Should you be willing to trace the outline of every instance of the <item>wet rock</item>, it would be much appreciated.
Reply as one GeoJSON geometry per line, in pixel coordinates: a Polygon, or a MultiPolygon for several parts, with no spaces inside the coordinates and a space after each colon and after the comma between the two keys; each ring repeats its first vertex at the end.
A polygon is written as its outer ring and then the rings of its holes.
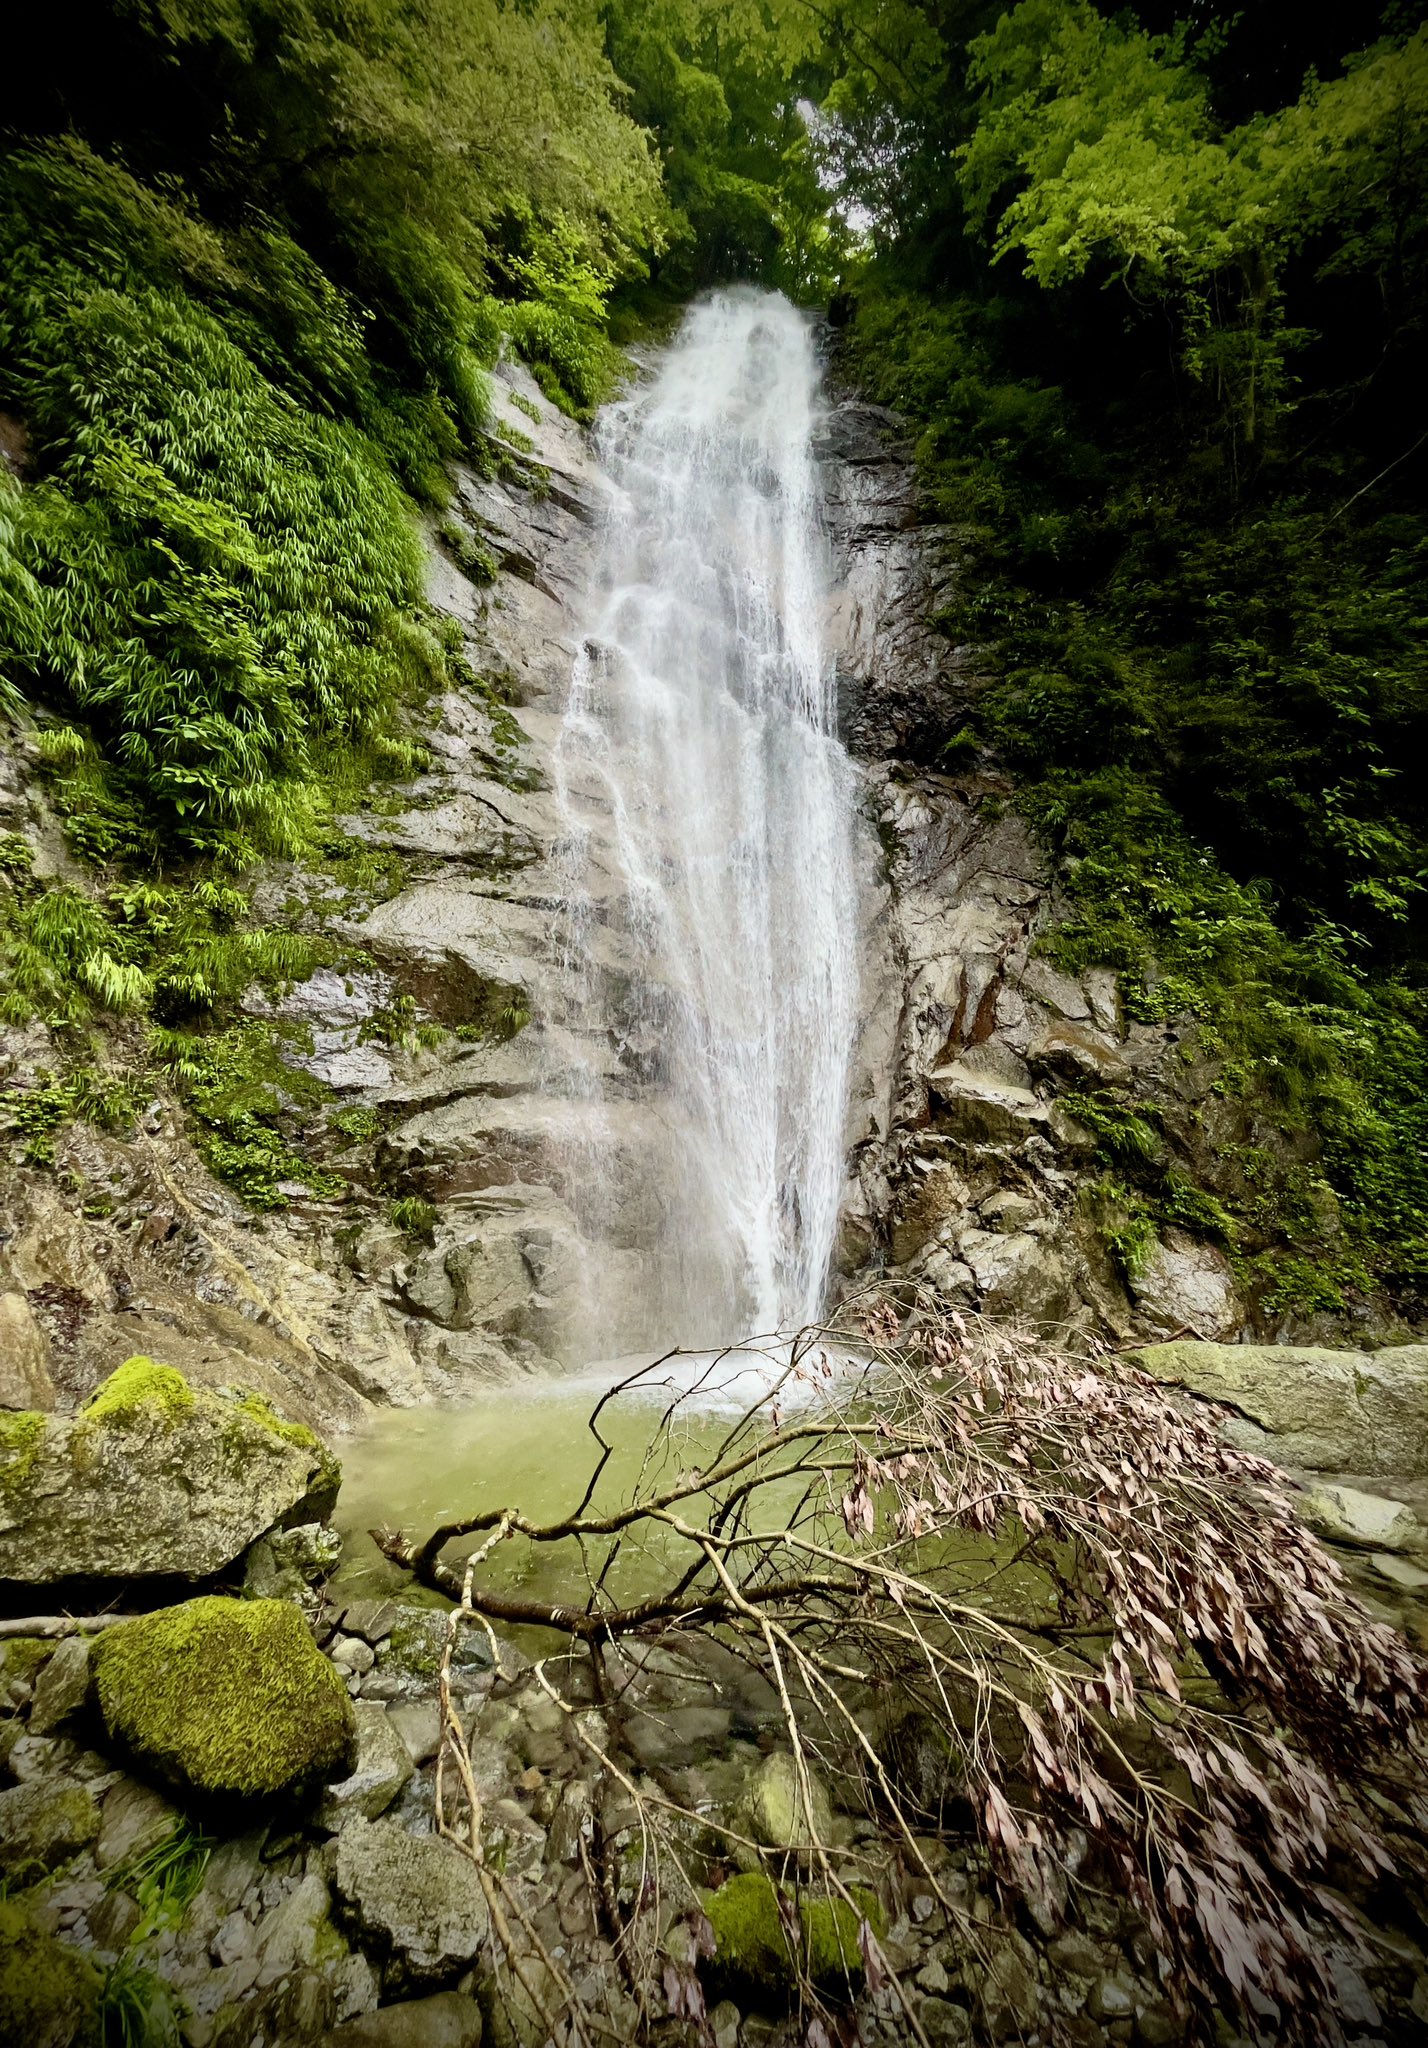
{"type": "Polygon", "coordinates": [[[449,1983],[471,1967],[486,1942],[489,1916],[479,1877],[473,1865],[454,1846],[435,1836],[411,1836],[390,1820],[369,1821],[351,1820],[338,1838],[333,1889],[367,1943],[386,1959],[392,1980],[416,1986],[449,1983]]]}
{"type": "Polygon", "coordinates": [[[1035,1954],[1021,1936],[1010,1935],[992,1952],[980,1985],[980,2000],[988,2032],[995,2041],[1019,2038],[1035,2025],[1039,2012],[1035,1954]]]}
{"type": "Polygon", "coordinates": [[[325,1933],[329,1933],[330,1896],[326,1885],[316,1872],[309,1872],[280,1904],[263,1915],[252,1935],[252,1950],[258,1962],[257,1983],[262,1986],[285,1981],[292,1973],[312,1967],[319,1957],[325,1933]]]}
{"type": "Polygon", "coordinates": [[[420,1766],[436,1756],[441,1741],[441,1715],[437,1700],[431,1699],[400,1704],[388,1710],[388,1720],[402,1741],[413,1764],[420,1766]]]}
{"type": "Polygon", "coordinates": [[[474,2000],[453,1992],[445,1992],[421,1999],[384,2006],[347,2022],[330,2034],[328,2048],[479,2048],[482,2033],[481,2012],[474,2000]]]}
{"type": "Polygon", "coordinates": [[[780,1751],[766,1758],[751,1777],[738,1813],[745,1832],[767,1847],[803,1855],[813,1850],[815,1837],[826,1847],[834,1838],[834,1821],[828,1793],[817,1773],[809,1767],[806,1790],[793,1755],[780,1751]]]}
{"type": "Polygon", "coordinates": [[[96,1949],[116,1955],[128,1946],[143,1917],[142,1911],[137,1902],[128,1892],[108,1889],[88,1917],[90,1933],[96,1949]]]}
{"type": "Polygon", "coordinates": [[[733,1716],[728,1709],[688,1707],[672,1709],[658,1713],[643,1712],[630,1715],[626,1725],[626,1736],[632,1751],[647,1768],[683,1760],[692,1754],[718,1748],[728,1737],[733,1716]]]}
{"type": "Polygon", "coordinates": [[[1151,1325],[1171,1334],[1187,1329],[1204,1339],[1227,1338],[1245,1325],[1245,1313],[1226,1257],[1213,1246],[1197,1241],[1178,1231],[1168,1231],[1152,1252],[1143,1269],[1131,1281],[1131,1290],[1140,1309],[1151,1325]]]}
{"type": "Polygon", "coordinates": [[[29,1730],[32,1735],[48,1734],[81,1709],[88,1695],[90,1684],[90,1644],[84,1637],[71,1637],[60,1642],[37,1678],[29,1719],[29,1730]]]}
{"type": "Polygon", "coordinates": [[[262,1534],[285,1519],[310,1519],[327,1511],[335,1495],[341,1470],[311,1431],[281,1421],[254,1396],[240,1403],[190,1385],[178,1372],[147,1359],[134,1357],[109,1377],[74,1418],[17,1415],[0,1429],[0,1477],[5,1505],[0,1520],[0,1576],[38,1584],[72,1576],[133,1579],[159,1573],[204,1578],[232,1563],[262,1534]]]}
{"type": "Polygon", "coordinates": [[[352,1709],[336,1671],[317,1649],[298,1610],[286,1603],[206,1597],[134,1619],[107,1631],[93,1651],[97,1695],[109,1732],[160,1777],[207,1794],[261,1797],[313,1783],[347,1766],[356,1733],[352,1709]]]}
{"type": "Polygon", "coordinates": [[[99,1869],[106,1871],[145,1855],[169,1837],[181,1819],[178,1809],[153,1789],[131,1778],[121,1778],[105,1796],[95,1854],[99,1869]]]}
{"type": "Polygon", "coordinates": [[[938,1997],[925,1997],[917,2007],[918,2020],[934,2048],[963,2048],[972,2041],[972,2024],[970,2014],[961,2006],[938,1997]]]}
{"type": "Polygon", "coordinates": [[[1123,1971],[1104,1974],[1094,1981],[1088,1996],[1086,2008],[1093,2018],[1104,2022],[1128,2017],[1133,2013],[1136,2001],[1136,1991],[1133,1979],[1123,1971]]]}
{"type": "Polygon", "coordinates": [[[335,1568],[341,1553],[341,1541],[335,1531],[320,1523],[302,1523],[295,1527],[266,1533],[250,1549],[245,1560],[244,1593],[251,1598],[283,1598],[298,1601],[313,1610],[317,1603],[315,1590],[335,1568]]]}
{"type": "Polygon", "coordinates": [[[1399,1503],[1340,1484],[1321,1484],[1310,1488],[1298,1502],[1300,1517],[1311,1529],[1328,1540],[1355,1547],[1390,1553],[1413,1552],[1428,1548],[1428,1531],[1411,1510],[1399,1503]]]}
{"type": "Polygon", "coordinates": [[[413,1775],[414,1763],[402,1736],[381,1704],[358,1703],[354,1709],[356,1728],[356,1760],[350,1776],[326,1788],[318,1808],[319,1824],[336,1833],[355,1812],[370,1821],[387,1810],[413,1775]]]}
{"type": "Polygon", "coordinates": [[[1420,1594],[1428,1587],[1428,1571],[1402,1557],[1382,1552],[1370,1554],[1369,1563],[1374,1572],[1381,1580],[1407,1593],[1420,1594]]]}
{"type": "Polygon", "coordinates": [[[1223,1431],[1232,1443],[1283,1463],[1316,1471],[1343,1471],[1416,1477],[1428,1476],[1428,1346],[1393,1347],[1370,1353],[1305,1347],[1217,1344],[1187,1341],[1149,1346],[1132,1357],[1156,1379],[1232,1409],[1223,1431]]]}
{"type": "Polygon", "coordinates": [[[341,1617],[342,1629],[349,1635],[358,1636],[374,1648],[389,1636],[400,1612],[398,1604],[390,1599],[359,1599],[348,1603],[341,1617]]]}
{"type": "Polygon", "coordinates": [[[96,1839],[101,1819],[97,1802],[87,1787],[49,1780],[34,1780],[0,1791],[0,1865],[14,1876],[38,1876],[60,1867],[96,1839]]]}
{"type": "Polygon", "coordinates": [[[56,1394],[49,1368],[49,1345],[25,1294],[15,1291],[0,1292],[0,1410],[50,1411],[55,1405],[56,1394]]]}

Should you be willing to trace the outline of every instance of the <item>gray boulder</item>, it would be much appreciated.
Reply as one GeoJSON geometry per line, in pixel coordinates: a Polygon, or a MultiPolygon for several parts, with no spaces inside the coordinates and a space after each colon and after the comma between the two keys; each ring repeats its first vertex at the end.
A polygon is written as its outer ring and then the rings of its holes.
{"type": "Polygon", "coordinates": [[[336,1833],[353,1814],[374,1820],[391,1805],[413,1774],[414,1764],[403,1736],[382,1704],[361,1702],[355,1706],[356,1730],[356,1763],[349,1777],[327,1787],[319,1806],[319,1823],[336,1833]]]}
{"type": "Polygon", "coordinates": [[[453,1845],[436,1836],[413,1836],[392,1821],[355,1818],[344,1827],[336,1846],[334,1891],[367,1946],[386,1957],[388,1978],[395,1984],[419,1988],[451,1984],[469,1968],[487,1941],[489,1913],[479,1877],[473,1864],[453,1845]]]}
{"type": "Polygon", "coordinates": [[[235,1561],[259,1537],[276,1525],[322,1519],[335,1499],[341,1469],[312,1432],[279,1419],[256,1397],[232,1401],[191,1385],[177,1371],[146,1358],[132,1358],[101,1384],[85,1408],[70,1419],[27,1413],[6,1417],[0,1427],[0,1577],[36,1584],[72,1577],[135,1579],[163,1573],[205,1579],[235,1561]]]}
{"type": "Polygon", "coordinates": [[[1132,1355],[1133,1361],[1157,1380],[1232,1409],[1223,1432],[1232,1443],[1283,1464],[1318,1471],[1347,1471],[1367,1475],[1428,1476],[1428,1345],[1393,1347],[1370,1353],[1325,1349],[1184,1341],[1150,1346],[1132,1355]]]}

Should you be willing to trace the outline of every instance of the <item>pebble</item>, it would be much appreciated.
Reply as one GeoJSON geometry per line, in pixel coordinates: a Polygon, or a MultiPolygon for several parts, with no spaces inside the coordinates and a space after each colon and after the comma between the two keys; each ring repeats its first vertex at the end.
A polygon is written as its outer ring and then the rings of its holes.
{"type": "Polygon", "coordinates": [[[216,1961],[223,1965],[231,1965],[254,1953],[255,1941],[253,1925],[240,1909],[229,1914],[221,1924],[213,1941],[211,1951],[216,1961]]]}
{"type": "Polygon", "coordinates": [[[375,1662],[375,1652],[369,1643],[357,1636],[340,1636],[335,1638],[329,1652],[332,1662],[342,1669],[361,1675],[371,1670],[375,1662]]]}
{"type": "Polygon", "coordinates": [[[940,1962],[933,1958],[916,1973],[914,1981],[919,1989],[933,1997],[945,1997],[950,1988],[950,1982],[947,1972],[940,1962]]]}

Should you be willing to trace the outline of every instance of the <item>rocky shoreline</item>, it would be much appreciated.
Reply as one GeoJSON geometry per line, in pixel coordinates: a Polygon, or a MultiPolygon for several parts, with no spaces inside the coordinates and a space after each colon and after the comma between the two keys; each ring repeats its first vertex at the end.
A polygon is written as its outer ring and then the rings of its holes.
{"type": "MultiPolygon", "coordinates": [[[[807,2040],[787,1928],[813,1853],[777,1697],[712,1643],[679,1655],[635,1642],[617,1653],[610,1692],[597,1700],[586,1658],[530,1653],[489,1627],[455,1630],[425,1595],[332,1601],[325,1591],[338,1551],[326,1522],[341,1475],[319,1440],[250,1397],[193,1388],[171,1368],[133,1359],[72,1419],[8,1415],[0,1445],[0,1574],[14,1619],[0,1624],[0,1849],[9,1885],[0,1909],[0,2037],[40,2048],[109,2042],[125,2000],[149,2030],[121,2037],[210,2047],[531,2048],[548,2037],[537,2013],[598,1982],[607,2002],[621,1975],[612,1927],[645,1883],[642,1804],[670,1800],[692,1819],[683,1853],[708,1918],[691,1948],[689,1916],[672,1895],[662,1930],[666,2013],[647,2038],[738,2048],[790,2048],[807,2040]],[[443,1714],[461,1728],[480,1812],[478,1857],[436,1829],[443,1714]],[[95,1620],[25,1622],[47,1595],[87,1586],[95,1620]],[[681,1986],[700,1982],[699,2018],[681,1986]]],[[[1091,1881],[1073,1928],[1003,1904],[973,1828],[945,1828],[897,1852],[863,1814],[842,1814],[815,1780],[818,1826],[856,1908],[807,1899],[799,1919],[803,1967],[847,2009],[851,2040],[1165,2048],[1189,2037],[1133,1906],[1091,1881]]],[[[1367,1963],[1345,1942],[1333,1975],[1362,2048],[1417,2040],[1428,2017],[1423,1893],[1407,1885],[1385,1918],[1383,1896],[1343,1904],[1368,1940],[1367,1963]]],[[[1326,1486],[1319,1510],[1356,1544],[1388,1543],[1418,1593],[1427,1534],[1407,1507],[1363,1525],[1364,1496],[1326,1486]]]]}

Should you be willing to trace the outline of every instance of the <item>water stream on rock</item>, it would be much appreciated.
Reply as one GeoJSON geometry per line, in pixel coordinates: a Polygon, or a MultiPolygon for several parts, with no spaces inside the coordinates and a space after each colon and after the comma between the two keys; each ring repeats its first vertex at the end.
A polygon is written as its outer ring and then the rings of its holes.
{"type": "MultiPolygon", "coordinates": [[[[338,1520],[349,1540],[342,1578],[355,1587],[390,1581],[365,1532],[375,1518],[421,1527],[481,1500],[517,1500],[528,1515],[567,1511],[583,1484],[594,1444],[586,1425],[600,1387],[630,1368],[631,1354],[794,1330],[823,1309],[843,1175],[849,1066],[857,1003],[853,771],[834,731],[833,674],[820,639],[830,580],[812,441],[820,377],[810,325],[783,297],[741,287],[696,304],[647,377],[603,415],[596,440],[611,493],[585,631],[553,760],[561,836],[556,858],[564,914],[551,919],[568,1004],[545,1085],[562,1189],[579,1225],[584,1271],[566,1358],[624,1361],[482,1394],[458,1411],[410,1410],[351,1446],[338,1520]]],[[[788,1351],[774,1341],[715,1372],[688,1357],[661,1368],[646,1394],[623,1401],[607,1488],[629,1484],[641,1468],[651,1413],[682,1391],[689,1448],[781,1375],[788,1351]]],[[[531,1564],[503,1557],[491,1569],[524,1578],[531,1564]]]]}
{"type": "Polygon", "coordinates": [[[586,1241],[634,1244],[644,1254],[633,1289],[608,1262],[590,1260],[584,1288],[594,1350],[679,1340],[706,1343],[804,1323],[822,1308],[842,1181],[848,1062],[856,1005],[852,771],[835,734],[832,668],[820,639],[829,581],[812,441],[819,373],[810,325],[784,298],[749,288],[718,292],[694,307],[649,377],[603,415],[597,442],[614,497],[601,545],[593,605],[554,759],[581,1034],[613,1036],[624,1074],[637,1074],[654,1109],[643,1121],[635,1165],[621,1157],[623,1085],[593,1063],[566,1083],[600,1110],[571,1123],[585,1156],[566,1167],[586,1241]],[[612,939],[627,978],[612,1007],[610,975],[596,970],[612,939]]]}

